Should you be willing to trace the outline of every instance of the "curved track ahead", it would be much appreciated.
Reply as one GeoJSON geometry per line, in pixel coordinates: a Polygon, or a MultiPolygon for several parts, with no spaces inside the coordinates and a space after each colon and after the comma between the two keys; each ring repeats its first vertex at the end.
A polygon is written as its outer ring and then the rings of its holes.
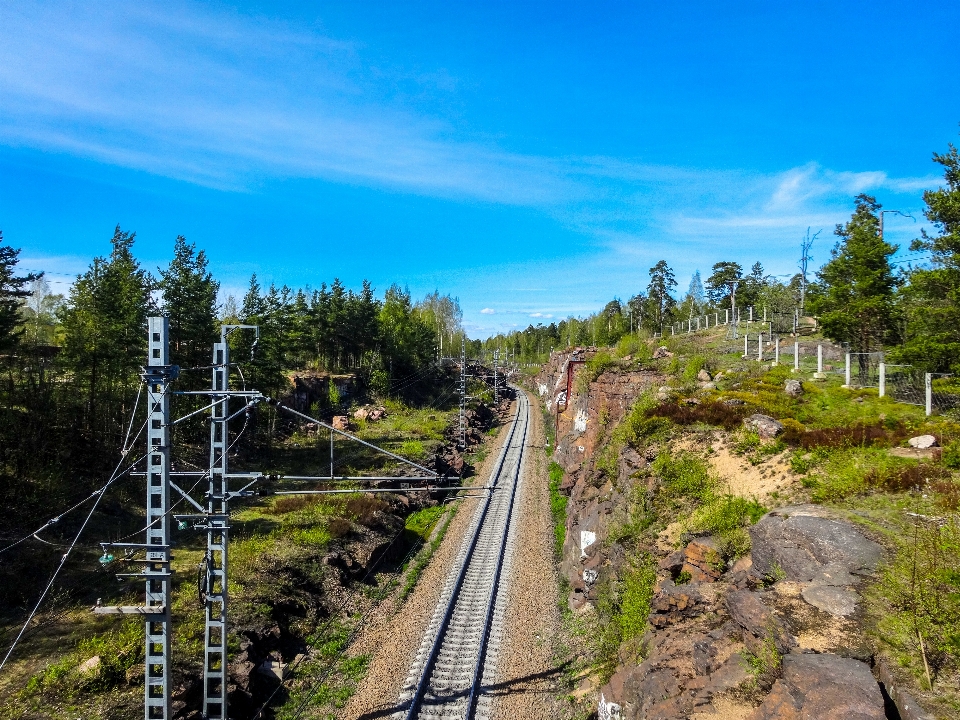
{"type": "Polygon", "coordinates": [[[479,507],[446,581],[435,611],[400,695],[400,711],[393,717],[407,719],[489,717],[491,698],[482,691],[493,682],[502,629],[512,551],[515,499],[522,472],[530,409],[526,394],[518,390],[517,414],[511,424],[510,433],[487,484],[493,488],[479,507]]]}

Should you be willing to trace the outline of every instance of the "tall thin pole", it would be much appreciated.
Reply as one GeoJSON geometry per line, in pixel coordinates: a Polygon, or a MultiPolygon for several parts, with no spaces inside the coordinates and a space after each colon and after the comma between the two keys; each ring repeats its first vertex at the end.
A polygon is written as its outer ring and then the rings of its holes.
{"type": "Polygon", "coordinates": [[[224,720],[228,719],[227,666],[227,607],[228,603],[227,580],[227,560],[229,536],[227,457],[228,444],[229,390],[229,347],[224,329],[220,341],[213,345],[211,388],[213,392],[210,428],[210,447],[206,517],[207,543],[203,589],[205,619],[203,699],[203,716],[208,720],[224,720]]]}
{"type": "Polygon", "coordinates": [[[148,322],[148,362],[143,376],[147,387],[147,500],[146,563],[144,571],[146,578],[146,607],[154,612],[145,617],[145,700],[144,717],[149,720],[173,718],[171,703],[171,655],[172,633],[171,608],[170,530],[168,517],[170,481],[170,398],[168,387],[177,374],[169,362],[168,317],[149,317],[148,322]]]}
{"type": "Polygon", "coordinates": [[[460,447],[461,451],[465,450],[465,422],[466,380],[465,342],[462,336],[461,343],[460,380],[460,402],[459,415],[460,447]]]}

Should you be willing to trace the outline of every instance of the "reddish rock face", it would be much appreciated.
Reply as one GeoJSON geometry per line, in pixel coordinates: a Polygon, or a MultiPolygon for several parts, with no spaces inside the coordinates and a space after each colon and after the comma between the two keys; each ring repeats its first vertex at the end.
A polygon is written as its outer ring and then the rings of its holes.
{"type": "Polygon", "coordinates": [[[715,582],[720,578],[722,567],[722,559],[713,543],[706,539],[698,539],[690,542],[683,551],[684,560],[681,571],[689,574],[692,581],[697,582],[715,582]]]}

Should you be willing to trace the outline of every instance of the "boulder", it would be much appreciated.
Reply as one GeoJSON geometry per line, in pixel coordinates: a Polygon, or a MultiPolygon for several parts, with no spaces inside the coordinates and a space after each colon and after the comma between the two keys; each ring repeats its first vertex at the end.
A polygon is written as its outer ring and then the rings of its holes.
{"type": "Polygon", "coordinates": [[[762,438],[775,438],[785,430],[784,426],[772,417],[756,413],[743,420],[745,426],[756,431],[762,438]]]}
{"type": "Polygon", "coordinates": [[[701,382],[710,382],[714,379],[709,372],[705,369],[701,369],[697,375],[697,380],[701,382]]]}
{"type": "Polygon", "coordinates": [[[801,396],[804,392],[803,386],[801,381],[793,379],[785,381],[785,392],[788,396],[795,397],[801,396]]]}
{"type": "Polygon", "coordinates": [[[654,351],[653,355],[653,359],[660,359],[669,358],[673,357],[673,353],[668,350],[665,346],[660,346],[654,351]]]}
{"type": "Polygon", "coordinates": [[[658,402],[663,402],[667,401],[671,399],[673,395],[672,389],[666,386],[663,386],[658,389],[656,398],[658,402]]]}
{"type": "Polygon", "coordinates": [[[344,416],[334,416],[332,421],[332,425],[335,430],[347,431],[351,428],[349,416],[342,415],[344,416]]]}
{"type": "Polygon", "coordinates": [[[919,449],[926,449],[938,446],[936,438],[932,435],[926,434],[914,437],[908,439],[908,443],[911,447],[919,449]]]}
{"type": "Polygon", "coordinates": [[[725,602],[729,614],[732,620],[744,630],[744,644],[753,652],[761,652],[763,643],[768,636],[772,638],[779,652],[785,654],[796,646],[796,642],[782,623],[762,601],[759,593],[748,590],[738,590],[727,594],[725,602]]]}
{"type": "Polygon", "coordinates": [[[823,509],[814,505],[802,505],[783,508],[769,513],[748,529],[752,543],[751,553],[754,572],[762,576],[801,582],[814,582],[825,585],[842,586],[853,584],[856,580],[853,575],[871,572],[881,558],[881,547],[861,534],[851,523],[826,516],[823,509]]]}
{"type": "Polygon", "coordinates": [[[752,720],[774,720],[815,718],[819,720],[882,720],[886,718],[883,696],[868,666],[863,662],[830,654],[797,654],[783,657],[783,676],[775,683],[771,692],[752,716],[752,720]]]}

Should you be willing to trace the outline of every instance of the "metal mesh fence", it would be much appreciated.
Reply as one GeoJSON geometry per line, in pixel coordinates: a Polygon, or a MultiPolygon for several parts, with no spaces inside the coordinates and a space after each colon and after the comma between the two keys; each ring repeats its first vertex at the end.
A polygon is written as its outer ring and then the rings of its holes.
{"type": "Polygon", "coordinates": [[[880,364],[884,362],[884,352],[873,352],[869,353],[850,353],[850,384],[865,388],[879,387],[880,364]]]}
{"type": "Polygon", "coordinates": [[[894,365],[886,364],[885,369],[885,380],[888,395],[898,402],[923,406],[925,405],[925,380],[923,372],[908,365],[894,365]]]}
{"type": "Polygon", "coordinates": [[[931,402],[932,408],[941,411],[949,410],[960,407],[960,379],[951,374],[935,373],[931,375],[931,402]]]}

